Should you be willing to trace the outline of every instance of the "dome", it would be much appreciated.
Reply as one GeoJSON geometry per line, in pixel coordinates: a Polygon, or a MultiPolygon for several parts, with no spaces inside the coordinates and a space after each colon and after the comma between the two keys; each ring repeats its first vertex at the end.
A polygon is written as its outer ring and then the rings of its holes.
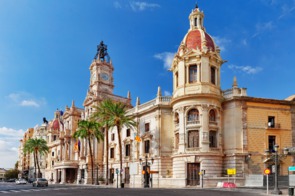
{"type": "Polygon", "coordinates": [[[57,119],[55,119],[52,124],[51,129],[56,130],[60,130],[59,120],[57,119]]]}
{"type": "Polygon", "coordinates": [[[201,29],[194,29],[196,30],[189,31],[185,39],[184,43],[188,49],[195,49],[199,48],[201,50],[206,46],[208,50],[215,51],[215,47],[214,42],[210,35],[209,35],[204,31],[201,29]]]}

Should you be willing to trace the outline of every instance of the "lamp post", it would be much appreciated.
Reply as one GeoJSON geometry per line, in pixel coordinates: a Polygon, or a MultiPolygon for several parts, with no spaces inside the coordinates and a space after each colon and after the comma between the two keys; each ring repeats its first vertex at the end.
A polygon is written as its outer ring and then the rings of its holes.
{"type": "MultiPolygon", "coordinates": [[[[144,174],[144,180],[145,178],[144,184],[144,188],[149,188],[149,178],[148,163],[148,157],[146,154],[145,159],[144,174]]],[[[154,160],[155,159],[151,158],[151,162],[153,165],[154,160]]],[[[142,164],[142,160],[140,157],[139,162],[140,160],[140,164],[142,164]]]]}
{"type": "MultiPolygon", "coordinates": [[[[275,144],[274,147],[274,152],[271,156],[272,159],[274,159],[275,165],[275,179],[274,190],[270,193],[277,195],[281,195],[282,193],[279,188],[278,185],[278,177],[279,173],[278,175],[279,156],[283,157],[284,156],[288,155],[288,148],[284,148],[284,153],[281,155],[278,154],[279,145],[277,144],[275,144]]],[[[265,151],[267,156],[271,154],[270,153],[269,150],[267,150],[265,151]]]]}

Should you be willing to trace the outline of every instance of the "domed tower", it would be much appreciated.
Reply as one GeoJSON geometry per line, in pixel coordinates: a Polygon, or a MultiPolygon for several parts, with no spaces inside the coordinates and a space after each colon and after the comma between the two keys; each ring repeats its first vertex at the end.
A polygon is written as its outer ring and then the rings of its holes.
{"type": "Polygon", "coordinates": [[[220,84],[220,69],[223,62],[224,62],[220,56],[220,49],[215,43],[213,39],[206,31],[203,24],[204,18],[204,13],[196,6],[189,16],[190,28],[182,41],[172,63],[171,70],[173,73],[173,90],[172,103],[174,119],[174,131],[175,137],[174,144],[173,167],[173,176],[179,178],[187,178],[186,185],[193,185],[198,182],[188,177],[196,171],[206,170],[206,176],[214,175],[221,176],[222,168],[221,112],[221,104],[222,98],[220,84]],[[182,170],[179,168],[187,168],[182,170]]]}

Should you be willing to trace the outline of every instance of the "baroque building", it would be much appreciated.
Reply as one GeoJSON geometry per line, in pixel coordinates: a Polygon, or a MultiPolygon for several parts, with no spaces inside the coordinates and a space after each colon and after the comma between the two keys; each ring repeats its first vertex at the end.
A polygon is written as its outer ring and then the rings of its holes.
{"type": "MultiPolygon", "coordinates": [[[[122,182],[132,187],[152,186],[157,187],[175,187],[200,186],[215,187],[219,181],[228,181],[227,169],[235,169],[235,181],[240,185],[244,185],[250,175],[262,175],[265,168],[273,168],[274,162],[265,155],[265,150],[273,151],[275,143],[279,145],[281,149],[294,146],[295,139],[295,95],[283,100],[249,97],[245,88],[239,88],[235,77],[232,86],[229,90],[221,90],[221,68],[224,61],[220,54],[220,49],[204,27],[204,13],[197,7],[189,14],[189,29],[181,42],[171,65],[173,96],[163,96],[159,86],[155,98],[145,103],[139,103],[141,98],[137,97],[135,107],[131,106],[131,97],[129,91],[125,97],[113,95],[114,83],[113,73],[114,69],[105,44],[101,43],[98,47],[98,52],[90,66],[90,82],[82,108],[77,108],[73,102],[70,108],[66,107],[64,112],[57,110],[52,121],[38,129],[45,134],[50,150],[46,158],[45,177],[55,183],[77,183],[90,184],[91,168],[89,150],[86,139],[72,139],[73,134],[77,129],[78,120],[88,120],[95,111],[95,107],[103,100],[108,98],[126,104],[128,108],[128,114],[132,116],[137,123],[137,127],[132,129],[124,127],[121,132],[123,161],[123,171],[118,171],[119,165],[119,154],[118,137],[116,128],[112,128],[103,142],[92,141],[94,161],[95,179],[106,174],[106,157],[109,157],[109,182],[115,186],[118,173],[122,172],[123,176],[122,182]],[[109,154],[106,153],[107,142],[109,147],[109,154]]],[[[288,166],[295,164],[295,159],[285,156],[279,161],[279,175],[288,175],[288,166]]],[[[22,156],[20,168],[26,169],[28,164],[22,156]]]]}

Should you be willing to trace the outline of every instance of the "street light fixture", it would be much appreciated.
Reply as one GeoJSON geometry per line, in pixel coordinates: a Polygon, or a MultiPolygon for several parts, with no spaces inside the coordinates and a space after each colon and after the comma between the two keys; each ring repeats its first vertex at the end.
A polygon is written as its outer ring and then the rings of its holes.
{"type": "Polygon", "coordinates": [[[274,190],[270,193],[277,195],[281,195],[282,193],[279,188],[278,185],[278,168],[279,162],[278,164],[279,159],[278,161],[279,156],[283,157],[287,155],[288,155],[288,148],[284,148],[283,153],[284,154],[279,155],[278,152],[279,146],[280,145],[276,144],[274,146],[274,152],[272,155],[268,149],[267,151],[266,149],[265,153],[267,157],[268,156],[271,154],[271,160],[272,159],[274,159],[275,165],[275,183],[274,190]]]}
{"type": "MultiPolygon", "coordinates": [[[[149,188],[149,178],[148,163],[148,157],[146,154],[145,159],[144,174],[144,180],[145,178],[144,184],[144,188],[149,188]]],[[[154,159],[154,158],[151,158],[151,162],[153,165],[154,159]]],[[[142,160],[140,157],[139,162],[140,160],[140,164],[142,164],[142,160]]]]}

